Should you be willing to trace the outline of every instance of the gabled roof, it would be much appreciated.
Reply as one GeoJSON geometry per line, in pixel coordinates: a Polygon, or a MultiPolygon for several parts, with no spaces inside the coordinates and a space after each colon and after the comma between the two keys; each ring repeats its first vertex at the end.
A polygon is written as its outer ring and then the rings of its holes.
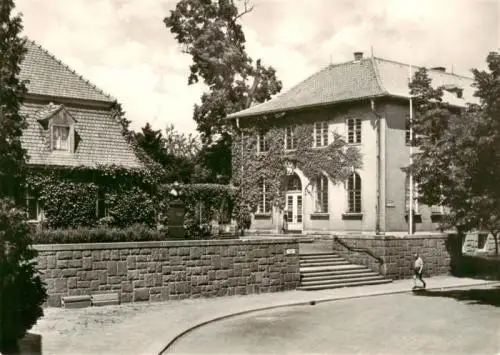
{"type": "Polygon", "coordinates": [[[27,87],[30,94],[46,95],[63,98],[72,98],[97,101],[106,102],[113,102],[115,99],[101,90],[63,63],[53,55],[33,41],[28,40],[26,44],[27,48],[27,52],[21,66],[20,79],[29,81],[27,87]]]}
{"type": "Polygon", "coordinates": [[[80,167],[97,168],[101,165],[114,165],[134,169],[139,169],[143,167],[139,161],[132,148],[121,134],[119,123],[111,117],[109,111],[99,109],[66,107],[62,105],[43,105],[32,103],[25,103],[21,109],[21,113],[26,115],[28,126],[23,132],[21,140],[23,148],[27,150],[29,165],[44,165],[66,167],[80,167]],[[63,110],[67,111],[74,120],[75,144],[74,152],[51,151],[50,144],[50,130],[47,125],[42,125],[39,119],[42,117],[49,120],[57,113],[63,110]]]}
{"type": "MultiPolygon", "coordinates": [[[[229,115],[228,119],[276,113],[298,109],[385,96],[390,97],[409,98],[408,80],[409,76],[409,65],[375,57],[337,64],[330,65],[312,75],[289,90],[268,101],[229,115]]],[[[457,86],[463,89],[463,98],[459,98],[454,94],[444,91],[443,100],[455,106],[464,107],[468,103],[473,103],[478,101],[473,95],[474,91],[472,78],[457,75],[437,70],[427,70],[432,81],[434,87],[447,84],[457,86]]],[[[412,74],[420,68],[413,66],[412,74]]]]}

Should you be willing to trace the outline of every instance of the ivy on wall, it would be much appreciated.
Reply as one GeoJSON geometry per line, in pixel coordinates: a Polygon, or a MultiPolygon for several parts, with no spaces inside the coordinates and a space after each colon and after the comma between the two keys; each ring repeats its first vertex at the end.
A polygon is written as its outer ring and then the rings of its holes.
{"type": "Polygon", "coordinates": [[[106,219],[106,225],[118,227],[126,227],[138,222],[152,227],[155,223],[155,212],[156,204],[154,197],[155,188],[150,182],[150,177],[147,173],[140,170],[129,170],[114,166],[101,166],[98,171],[80,167],[70,168],[34,168],[29,171],[26,183],[26,187],[30,194],[37,196],[40,206],[44,212],[44,223],[51,228],[67,228],[92,227],[98,225],[97,204],[98,195],[100,192],[110,216],[106,219]]]}
{"type": "Polygon", "coordinates": [[[342,137],[334,132],[334,139],[329,145],[319,148],[313,148],[314,123],[308,122],[294,122],[294,127],[295,150],[285,150],[285,124],[275,125],[263,119],[258,119],[252,127],[241,128],[235,132],[233,140],[233,183],[239,188],[235,203],[237,207],[235,215],[241,227],[248,228],[251,213],[256,211],[262,189],[262,181],[265,182],[267,195],[274,206],[280,209],[284,209],[287,170],[287,166],[296,167],[312,182],[321,175],[326,175],[334,184],[346,180],[353,170],[361,168],[361,155],[357,147],[348,145],[342,137]],[[264,132],[269,148],[264,152],[258,152],[257,148],[259,132],[264,132]]]}

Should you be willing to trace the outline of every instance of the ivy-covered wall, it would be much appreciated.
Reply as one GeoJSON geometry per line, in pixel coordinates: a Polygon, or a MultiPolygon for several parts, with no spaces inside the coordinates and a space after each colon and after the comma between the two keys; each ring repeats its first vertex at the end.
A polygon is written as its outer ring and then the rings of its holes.
{"type": "Polygon", "coordinates": [[[156,222],[156,209],[158,205],[154,186],[147,173],[141,171],[125,170],[118,167],[108,166],[93,170],[82,168],[53,168],[47,167],[30,169],[26,185],[26,192],[38,200],[39,207],[43,212],[43,224],[50,228],[66,228],[93,227],[99,224],[105,224],[117,227],[126,227],[138,223],[153,226],[156,222]]]}
{"type": "Polygon", "coordinates": [[[261,117],[243,118],[239,120],[239,129],[235,129],[233,144],[233,182],[240,190],[240,206],[243,210],[246,206],[253,216],[251,229],[266,231],[275,231],[280,229],[284,207],[286,167],[288,163],[301,179],[303,194],[303,230],[314,231],[341,230],[374,231],[376,222],[377,186],[377,116],[371,111],[370,102],[364,102],[359,104],[320,108],[300,111],[266,119],[261,117]],[[346,218],[347,200],[345,186],[346,179],[354,170],[360,175],[362,182],[362,212],[359,218],[346,218]],[[328,212],[320,215],[315,214],[315,181],[319,175],[325,175],[329,178],[328,189],[328,212]],[[262,178],[266,183],[266,187],[270,193],[274,209],[269,216],[255,214],[258,202],[262,178]],[[313,146],[315,122],[328,121],[329,144],[325,147],[317,148],[313,146]],[[361,144],[347,144],[347,126],[346,121],[349,117],[361,119],[361,144]],[[269,144],[269,151],[262,153],[257,153],[258,131],[264,131],[269,144]],[[286,127],[294,126],[296,149],[286,151],[286,127]]]}

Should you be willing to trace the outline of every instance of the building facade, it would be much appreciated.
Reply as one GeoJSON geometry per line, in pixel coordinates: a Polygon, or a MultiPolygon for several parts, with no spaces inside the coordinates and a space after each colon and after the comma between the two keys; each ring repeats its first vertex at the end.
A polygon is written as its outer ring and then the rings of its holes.
{"type": "MultiPolygon", "coordinates": [[[[282,129],[285,142],[285,149],[289,149],[294,127],[298,125],[311,125],[313,130],[313,144],[315,148],[322,149],[333,141],[336,133],[344,138],[348,145],[357,147],[362,157],[362,168],[356,170],[343,182],[334,183],[325,177],[310,181],[298,165],[288,170],[285,197],[285,209],[277,208],[266,202],[265,181],[257,210],[252,216],[251,231],[258,233],[279,233],[286,218],[289,231],[305,233],[323,233],[327,232],[379,234],[383,233],[404,234],[408,233],[409,187],[407,169],[410,156],[408,121],[409,117],[409,95],[408,82],[410,75],[409,65],[379,58],[363,58],[362,53],[356,52],[353,60],[345,63],[333,64],[314,74],[286,92],[269,101],[230,115],[228,119],[239,127],[251,127],[259,124],[264,116],[268,123],[282,129]]],[[[434,86],[445,86],[443,100],[456,107],[465,107],[468,102],[475,102],[473,95],[472,79],[446,72],[444,68],[439,67],[428,70],[434,86]]],[[[437,232],[440,219],[444,211],[441,206],[420,206],[414,197],[413,202],[415,232],[437,232]]],[[[258,143],[256,149],[266,148],[258,143]]],[[[239,154],[239,149],[234,149],[233,154],[239,154]]],[[[413,66],[413,74],[419,68],[413,66]]]]}
{"type": "MultiPolygon", "coordinates": [[[[88,172],[98,170],[105,166],[115,166],[127,169],[142,169],[143,167],[132,148],[121,133],[122,127],[113,115],[113,108],[116,100],[96,87],[35,42],[27,41],[27,53],[21,65],[20,79],[27,80],[28,91],[20,111],[27,119],[28,127],[23,131],[22,146],[27,152],[28,157],[27,164],[32,169],[54,168],[61,169],[81,169],[88,172]]],[[[43,209],[38,200],[38,196],[28,188],[25,193],[29,219],[34,222],[43,219],[43,209]]],[[[105,213],[101,203],[102,198],[96,195],[96,213],[102,217],[105,213]]]]}

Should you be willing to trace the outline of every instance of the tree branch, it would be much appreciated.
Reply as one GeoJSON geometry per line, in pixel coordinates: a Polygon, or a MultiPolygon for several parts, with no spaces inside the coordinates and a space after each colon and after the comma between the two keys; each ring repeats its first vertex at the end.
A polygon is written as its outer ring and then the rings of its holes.
{"type": "Polygon", "coordinates": [[[254,6],[252,6],[249,8],[248,9],[249,0],[245,0],[244,3],[244,11],[236,16],[233,21],[234,22],[240,18],[241,17],[250,12],[254,9],[254,6]]]}

